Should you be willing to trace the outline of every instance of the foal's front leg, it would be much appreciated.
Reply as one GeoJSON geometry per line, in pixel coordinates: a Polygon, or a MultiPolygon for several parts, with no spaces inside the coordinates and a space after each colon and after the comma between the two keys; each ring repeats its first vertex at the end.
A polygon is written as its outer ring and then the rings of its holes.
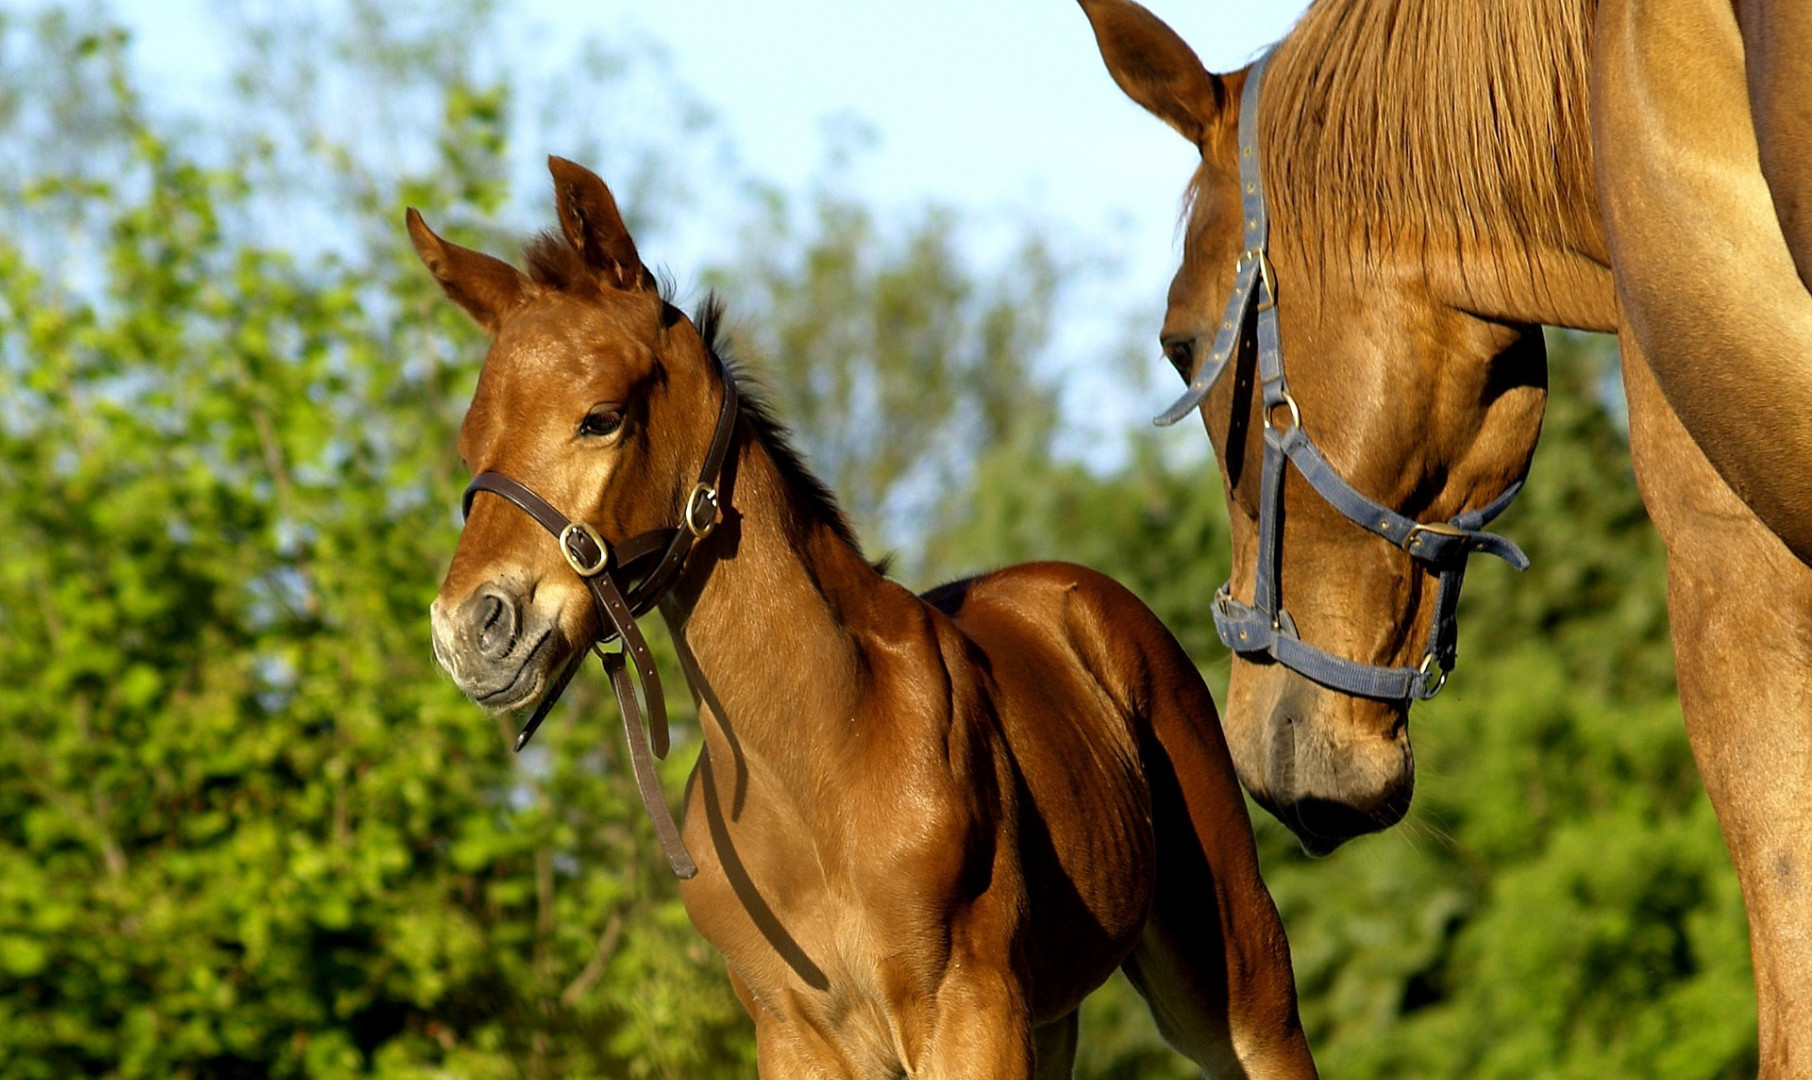
{"type": "Polygon", "coordinates": [[[913,1080],[1033,1080],[1034,1053],[1031,1019],[1020,980],[1005,963],[953,956],[947,973],[937,993],[931,1029],[911,1073],[913,1080]]]}
{"type": "Polygon", "coordinates": [[[779,1021],[764,1023],[757,1021],[757,1069],[760,1080],[870,1080],[856,1074],[833,1048],[815,1037],[800,1038],[800,1032],[779,1021]]]}

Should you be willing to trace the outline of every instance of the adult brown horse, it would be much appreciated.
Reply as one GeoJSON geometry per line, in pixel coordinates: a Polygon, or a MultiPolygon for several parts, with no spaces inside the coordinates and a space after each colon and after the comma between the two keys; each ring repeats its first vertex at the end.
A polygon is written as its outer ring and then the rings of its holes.
{"type": "Polygon", "coordinates": [[[1647,505],[1669,548],[1669,602],[1687,730],[1745,892],[1756,969],[1763,1076],[1812,1076],[1812,568],[1812,301],[1801,278],[1812,263],[1812,8],[1760,0],[1449,2],[1445,0],[1319,0],[1269,58],[1253,94],[1254,69],[1215,77],[1164,23],[1128,0],[1082,0],[1111,73],[1127,94],[1189,138],[1202,154],[1163,334],[1166,351],[1193,387],[1223,471],[1235,527],[1234,579],[1216,621],[1277,639],[1236,658],[1226,716],[1231,748],[1247,788],[1316,850],[1394,823],[1407,808],[1413,775],[1407,725],[1408,700],[1433,688],[1453,655],[1441,588],[1456,552],[1485,545],[1477,520],[1522,476],[1537,435],[1545,392],[1540,323],[1621,333],[1634,462],[1647,505]],[[1446,560],[1415,551],[1417,529],[1452,534],[1446,560]],[[1241,281],[1265,299],[1235,311],[1224,302],[1241,281]],[[1390,692],[1367,696],[1351,689],[1367,673],[1390,692]],[[1281,471],[1274,501],[1262,489],[1272,460],[1281,471]],[[1236,316],[1227,349],[1214,338],[1236,316]]]}
{"type": "MultiPolygon", "coordinates": [[[[865,562],[843,515],[761,404],[716,356],[717,311],[709,302],[697,326],[658,294],[605,184],[570,161],[551,160],[563,235],[544,235],[528,251],[529,273],[437,238],[412,210],[408,229],[423,261],[449,296],[494,336],[459,443],[477,475],[468,522],[432,613],[437,653],[463,691],[492,708],[526,708],[557,694],[574,665],[601,638],[620,634],[636,659],[645,656],[631,615],[657,593],[701,703],[703,751],[686,796],[683,843],[697,865],[680,889],[693,923],[725,956],[756,1033],[763,1077],[1067,1078],[1079,1003],[1121,964],[1142,992],[1170,1043],[1216,1076],[1313,1077],[1285,941],[1207,689],[1174,638],[1132,595],[1106,578],[1074,565],[1024,565],[943,587],[919,599],[865,562]]],[[[693,869],[674,837],[676,868],[693,869]]],[[[650,806],[658,822],[667,812],[656,791],[650,806]]]]}

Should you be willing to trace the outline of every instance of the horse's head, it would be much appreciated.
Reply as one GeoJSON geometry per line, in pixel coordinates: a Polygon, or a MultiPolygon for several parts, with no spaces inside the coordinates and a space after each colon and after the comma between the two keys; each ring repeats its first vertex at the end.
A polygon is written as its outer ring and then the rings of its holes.
{"type": "MultiPolygon", "coordinates": [[[[1538,328],[1487,316],[1457,295],[1446,250],[1406,222],[1401,237],[1317,235],[1272,202],[1268,261],[1251,258],[1250,175],[1241,179],[1239,114],[1249,72],[1215,77],[1165,24],[1130,0],[1082,0],[1109,70],[1123,91],[1197,145],[1202,162],[1190,189],[1182,265],[1172,283],[1161,339],[1167,358],[1195,389],[1226,487],[1234,542],[1230,596],[1218,609],[1235,656],[1224,724],[1241,780],[1254,796],[1317,853],[1397,822],[1408,809],[1415,773],[1407,725],[1410,699],[1436,690],[1453,653],[1429,629],[1444,615],[1437,597],[1443,565],[1423,559],[1449,520],[1492,505],[1522,478],[1536,442],[1545,399],[1545,356],[1538,328]],[[1260,558],[1269,510],[1263,489],[1267,422],[1283,434],[1297,427],[1331,468],[1325,490],[1311,485],[1296,457],[1278,457],[1280,531],[1269,560],[1260,558]],[[1289,391],[1267,393],[1255,313],[1272,299],[1289,391]],[[1256,291],[1246,313],[1229,319],[1228,298],[1241,281],[1256,291]],[[1256,591],[1266,571],[1275,574],[1274,620],[1256,591]],[[1240,649],[1247,629],[1255,639],[1290,638],[1271,650],[1240,649]],[[1367,512],[1335,490],[1342,481],[1376,508],[1367,512]],[[1195,377],[1227,355],[1218,379],[1195,377]],[[1353,688],[1376,675],[1382,679],[1370,694],[1353,688]],[[1436,526],[1412,536],[1418,522],[1436,526]]],[[[1287,103],[1261,113],[1267,139],[1275,123],[1317,123],[1316,116],[1282,117],[1287,103]]],[[[1281,173],[1259,139],[1256,153],[1272,183],[1281,173]]],[[[1303,198],[1338,200],[1346,193],[1328,189],[1303,198]]],[[[1478,550],[1476,537],[1449,544],[1478,550]]]]}
{"type": "MultiPolygon", "coordinates": [[[[543,235],[527,248],[528,271],[440,239],[412,209],[406,219],[413,246],[442,289],[493,337],[459,440],[460,455],[475,474],[497,473],[525,485],[573,523],[589,527],[610,547],[637,536],[671,534],[688,506],[698,464],[708,454],[723,392],[718,368],[692,322],[664,300],[640,258],[607,187],[596,175],[568,161],[551,159],[561,233],[543,235]]],[[[564,675],[602,633],[600,613],[568,548],[504,498],[478,491],[445,580],[431,608],[435,653],[463,692],[495,711],[522,708],[559,689],[564,675]]]]}

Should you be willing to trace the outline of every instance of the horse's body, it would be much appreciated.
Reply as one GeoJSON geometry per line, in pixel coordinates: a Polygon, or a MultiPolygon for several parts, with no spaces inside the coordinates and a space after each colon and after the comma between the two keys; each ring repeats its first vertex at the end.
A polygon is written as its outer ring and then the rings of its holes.
{"type": "MultiPolygon", "coordinates": [[[[712,497],[723,524],[697,541],[662,604],[698,698],[705,745],[686,798],[684,840],[698,867],[681,891],[695,925],[727,958],[735,988],[755,1022],[764,1077],[1068,1077],[1081,998],[1123,964],[1172,1043],[1216,1076],[1313,1077],[1280,922],[1259,874],[1249,822],[1209,695],[1185,653],[1145,607],[1115,583],[1079,567],[1043,563],[1009,569],[914,597],[864,561],[841,514],[759,405],[743,407],[712,497]]],[[[412,216],[415,246],[446,291],[495,336],[460,443],[475,473],[518,478],[615,545],[694,517],[693,463],[717,457],[708,418],[737,415],[713,351],[714,313],[700,331],[656,292],[601,180],[574,165],[553,163],[564,239],[545,238],[530,249],[531,279],[500,261],[443,242],[412,216]]],[[[477,499],[434,610],[436,650],[465,691],[496,706],[523,707],[543,699],[601,632],[602,617],[579,574],[617,572],[602,558],[576,561],[500,498],[477,499]]]]}
{"type": "MultiPolygon", "coordinates": [[[[1744,888],[1756,965],[1763,1076],[1812,1076],[1812,600],[1812,306],[1812,8],[1767,0],[1536,0],[1458,5],[1444,0],[1319,0],[1278,48],[1265,79],[1258,135],[1271,201],[1281,335],[1303,421],[1341,475],[1385,505],[1427,522],[1482,505],[1523,472],[1538,430],[1544,387],[1537,323],[1621,333],[1634,462],[1647,506],[1669,548],[1669,602],[1687,730],[1744,888]]],[[[1252,793],[1317,850],[1395,822],[1406,808],[1413,775],[1405,703],[1338,694],[1281,665],[1235,658],[1226,722],[1235,762],[1252,793]]],[[[1120,0],[1083,0],[1116,82],[1201,148],[1182,266],[1172,287],[1164,341],[1187,379],[1204,359],[1188,348],[1220,314],[1242,243],[1234,126],[1246,73],[1215,77],[1154,16],[1120,0]]],[[[1303,639],[1364,663],[1411,665],[1434,598],[1425,571],[1329,509],[1293,474],[1287,480],[1281,587],[1303,639]]],[[[1261,420],[1246,359],[1201,404],[1235,512],[1234,594],[1250,600],[1261,420]]]]}

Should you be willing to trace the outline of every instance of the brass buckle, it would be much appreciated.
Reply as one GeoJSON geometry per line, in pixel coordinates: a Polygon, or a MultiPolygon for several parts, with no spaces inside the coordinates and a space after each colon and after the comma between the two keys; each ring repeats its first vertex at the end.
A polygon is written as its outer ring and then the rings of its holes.
{"type": "Polygon", "coordinates": [[[587,578],[593,577],[603,572],[608,566],[610,559],[610,548],[594,528],[583,522],[571,522],[559,534],[558,545],[563,556],[571,568],[582,577],[587,578]],[[597,563],[591,566],[582,563],[572,550],[569,541],[575,532],[585,535],[594,543],[600,553],[597,563]]]}
{"type": "Polygon", "coordinates": [[[1470,535],[1466,530],[1447,522],[1434,522],[1432,523],[1414,523],[1402,542],[1403,549],[1413,553],[1421,544],[1420,534],[1425,533],[1449,537],[1466,537],[1470,535]]]}
{"type": "Polygon", "coordinates": [[[1238,262],[1240,268],[1253,259],[1257,259],[1267,299],[1261,299],[1255,311],[1262,312],[1273,309],[1276,305],[1277,292],[1273,268],[1265,249],[1246,249],[1240,256],[1238,262]]]}
{"type": "Polygon", "coordinates": [[[701,481],[688,493],[683,514],[683,521],[688,531],[697,539],[701,540],[707,537],[713,532],[721,517],[721,510],[718,500],[718,494],[715,487],[701,481]],[[710,508],[711,516],[702,525],[697,522],[697,510],[701,501],[710,508]]]}

